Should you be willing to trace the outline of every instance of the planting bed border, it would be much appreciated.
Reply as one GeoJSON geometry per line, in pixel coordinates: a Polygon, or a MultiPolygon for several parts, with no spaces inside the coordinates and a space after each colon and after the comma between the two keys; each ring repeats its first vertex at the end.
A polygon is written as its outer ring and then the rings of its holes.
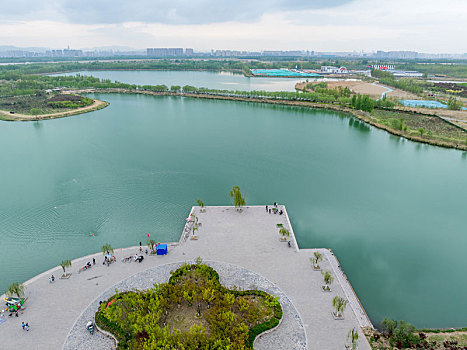
{"type": "MultiPolygon", "coordinates": [[[[307,340],[303,323],[298,312],[288,297],[274,284],[262,276],[237,265],[222,262],[204,261],[205,264],[213,268],[219,275],[222,286],[230,289],[236,286],[242,289],[258,289],[278,297],[283,311],[283,316],[279,325],[271,333],[265,332],[258,335],[254,341],[254,347],[259,350],[277,348],[285,350],[291,349],[303,350],[307,349],[307,340]]],[[[93,320],[99,305],[99,301],[103,301],[115,294],[115,289],[121,292],[135,290],[143,290],[151,288],[154,283],[166,283],[171,276],[170,271],[175,271],[183,262],[162,265],[143,271],[127,278],[112,286],[97,298],[84,310],[71,329],[65,341],[63,348],[65,350],[90,349],[108,349],[115,348],[114,341],[98,332],[91,336],[84,326],[89,320],[93,320]]]]}

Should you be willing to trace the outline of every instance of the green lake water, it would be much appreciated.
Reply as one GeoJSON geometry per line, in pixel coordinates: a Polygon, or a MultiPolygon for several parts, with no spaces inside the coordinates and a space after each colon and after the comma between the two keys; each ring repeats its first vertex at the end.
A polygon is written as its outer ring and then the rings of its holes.
{"type": "Polygon", "coordinates": [[[465,153],[410,142],[368,126],[346,115],[327,111],[227,101],[213,101],[173,97],[113,94],[93,96],[109,101],[111,106],[102,110],[68,118],[36,122],[0,122],[0,243],[0,291],[13,281],[23,281],[66,260],[95,252],[105,243],[118,247],[136,245],[149,234],[158,241],[178,241],[187,214],[197,198],[202,198],[207,205],[230,205],[228,190],[237,184],[242,188],[248,204],[286,203],[300,248],[328,247],[333,249],[372,321],[376,324],[384,317],[406,320],[420,327],[450,327],[467,326],[467,282],[466,187],[467,157],[465,153]]]}
{"type": "Polygon", "coordinates": [[[252,90],[273,91],[295,91],[295,84],[313,78],[276,78],[254,77],[246,77],[242,74],[236,74],[229,72],[189,71],[147,71],[104,70],[102,71],[85,71],[55,74],[54,76],[69,75],[73,75],[78,74],[92,76],[102,79],[111,79],[109,80],[132,84],[147,85],[156,85],[163,84],[169,87],[173,85],[183,86],[187,85],[223,90],[241,90],[248,91],[252,90]]]}

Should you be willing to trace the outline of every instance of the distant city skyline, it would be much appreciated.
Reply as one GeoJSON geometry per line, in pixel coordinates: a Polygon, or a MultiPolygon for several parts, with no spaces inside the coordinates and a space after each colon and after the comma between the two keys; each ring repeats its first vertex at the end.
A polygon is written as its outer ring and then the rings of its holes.
{"type": "Polygon", "coordinates": [[[191,48],[177,48],[173,47],[163,48],[156,48],[136,49],[128,47],[73,48],[55,49],[40,47],[35,47],[25,48],[10,46],[0,46],[0,58],[22,58],[35,57],[78,58],[126,56],[133,57],[164,58],[190,57],[221,58],[276,57],[330,58],[334,57],[351,58],[367,58],[373,60],[384,60],[389,61],[403,59],[458,59],[467,60],[467,53],[460,54],[446,53],[423,53],[412,51],[384,51],[380,50],[368,52],[363,51],[335,52],[323,52],[311,50],[266,50],[260,51],[230,50],[212,49],[208,51],[198,51],[191,48]]]}
{"type": "Polygon", "coordinates": [[[103,46],[129,46],[141,50],[160,47],[187,47],[199,52],[213,49],[257,51],[272,50],[311,50],[324,52],[361,51],[413,51],[431,53],[467,53],[467,45],[464,39],[467,35],[467,1],[449,0],[440,1],[436,0],[278,0],[238,0],[234,2],[225,0],[140,0],[128,1],[83,0],[79,2],[68,0],[56,0],[48,2],[28,0],[18,0],[12,3],[3,3],[0,15],[0,45],[13,45],[19,47],[47,47],[53,49],[63,49],[69,45],[72,49],[103,46]]]}

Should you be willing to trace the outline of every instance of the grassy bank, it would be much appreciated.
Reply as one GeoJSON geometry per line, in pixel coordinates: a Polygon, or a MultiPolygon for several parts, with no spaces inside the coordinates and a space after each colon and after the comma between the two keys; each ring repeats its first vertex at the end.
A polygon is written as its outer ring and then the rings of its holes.
{"type": "MultiPolygon", "coordinates": [[[[367,328],[363,330],[372,349],[377,350],[413,349],[448,350],[461,350],[467,348],[467,328],[446,330],[427,329],[419,330],[405,334],[405,338],[411,339],[412,346],[406,346],[409,344],[401,344],[397,341],[391,340],[393,334],[386,332],[380,332],[376,330],[367,328]]],[[[411,329],[407,328],[408,332],[411,329]]]]}
{"type": "Polygon", "coordinates": [[[85,107],[83,107],[72,109],[61,110],[57,112],[53,113],[33,115],[29,114],[19,114],[21,113],[10,114],[9,111],[0,110],[0,120],[7,121],[31,121],[53,119],[62,118],[90,112],[99,110],[106,107],[110,104],[107,101],[93,100],[92,104],[85,107]]]}
{"type": "Polygon", "coordinates": [[[467,150],[467,132],[460,128],[448,122],[437,116],[405,111],[375,109],[374,114],[368,114],[359,117],[377,127],[388,131],[395,135],[401,136],[414,141],[432,144],[444,147],[449,147],[467,150]]]}
{"type": "Polygon", "coordinates": [[[89,76],[61,76],[57,77],[37,75],[32,75],[32,71],[46,69],[63,70],[62,65],[46,65],[34,68],[30,66],[10,70],[4,69],[0,71],[0,102],[5,104],[1,118],[5,120],[31,120],[57,118],[81,113],[106,107],[102,105],[95,105],[83,109],[79,108],[64,112],[49,111],[48,108],[57,108],[65,111],[73,101],[57,101],[51,106],[46,100],[38,101],[46,90],[60,89],[64,91],[136,93],[158,95],[174,95],[195,98],[233,100],[329,109],[350,113],[367,123],[396,135],[415,141],[445,147],[467,150],[467,132],[448,121],[453,117],[443,115],[445,119],[419,111],[415,112],[399,109],[391,99],[383,99],[375,100],[366,95],[352,94],[348,88],[331,89],[327,86],[314,85],[307,91],[288,92],[284,91],[239,91],[219,90],[192,86],[140,85],[123,83],[89,76]],[[8,109],[12,106],[23,110],[20,117],[15,109],[8,109]],[[40,109],[35,104],[36,102],[44,104],[40,109]],[[8,111],[15,111],[14,115],[8,111]]]}

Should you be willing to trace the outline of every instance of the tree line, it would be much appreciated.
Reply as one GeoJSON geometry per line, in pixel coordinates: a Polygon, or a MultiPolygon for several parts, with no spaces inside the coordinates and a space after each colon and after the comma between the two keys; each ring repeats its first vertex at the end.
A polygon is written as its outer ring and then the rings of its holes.
{"type": "Polygon", "coordinates": [[[255,90],[251,91],[211,89],[202,87],[198,88],[190,85],[180,86],[175,85],[169,87],[163,84],[153,85],[142,85],[123,83],[79,74],[67,76],[34,75],[15,70],[0,70],[0,78],[3,82],[0,86],[0,98],[6,98],[14,96],[42,94],[44,90],[58,88],[86,89],[90,88],[101,89],[123,89],[133,91],[140,91],[183,93],[223,96],[229,97],[297,101],[303,101],[316,103],[335,104],[369,112],[371,113],[375,107],[384,108],[394,108],[395,102],[386,98],[376,101],[365,95],[352,95],[348,88],[328,89],[326,83],[319,84],[312,86],[312,91],[307,90],[290,92],[284,91],[267,91],[255,90]]]}

